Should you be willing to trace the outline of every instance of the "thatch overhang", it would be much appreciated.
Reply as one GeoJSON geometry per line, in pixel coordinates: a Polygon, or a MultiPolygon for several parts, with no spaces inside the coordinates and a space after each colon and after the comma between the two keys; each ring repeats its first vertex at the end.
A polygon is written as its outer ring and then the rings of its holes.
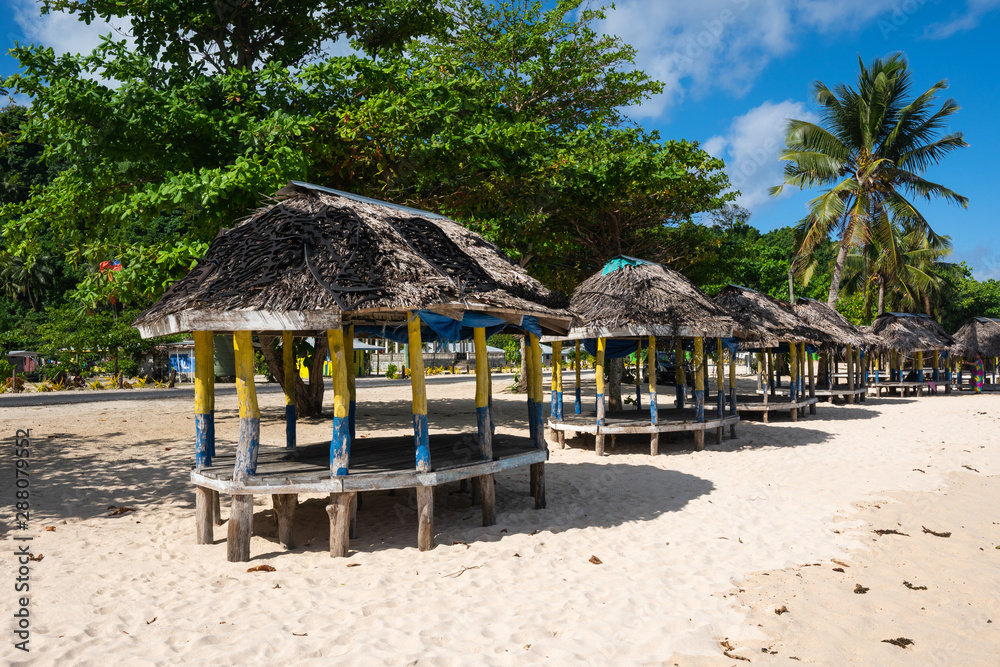
{"type": "Polygon", "coordinates": [[[964,324],[953,336],[955,343],[950,349],[951,353],[957,356],[972,358],[977,356],[987,358],[1000,356],[1000,318],[974,317],[964,324]]]}
{"type": "Polygon", "coordinates": [[[825,303],[809,298],[801,297],[794,303],[794,312],[809,325],[824,332],[833,339],[833,344],[837,346],[869,347],[877,345],[877,341],[873,336],[852,323],[841,314],[825,303]]]}
{"type": "Polygon", "coordinates": [[[229,229],[222,229],[204,256],[186,277],[173,284],[156,304],[139,316],[134,324],[145,337],[202,330],[215,331],[250,330],[260,334],[293,331],[306,334],[347,325],[399,326],[410,311],[428,311],[461,321],[466,312],[487,314],[517,327],[532,317],[544,334],[565,334],[573,320],[565,296],[546,289],[493,245],[456,222],[439,215],[304,183],[292,182],[275,194],[274,201],[229,229]]]}
{"type": "Polygon", "coordinates": [[[956,341],[934,320],[926,315],[889,312],[878,316],[867,330],[877,338],[877,348],[883,351],[899,350],[905,353],[950,350],[956,341]]]}
{"type": "Polygon", "coordinates": [[[782,343],[806,343],[814,345],[830,344],[834,342],[834,338],[824,331],[810,325],[797,315],[791,304],[782,302],[768,295],[749,288],[730,284],[723,288],[715,298],[715,302],[727,311],[737,322],[742,330],[746,332],[743,338],[752,342],[753,347],[776,347],[782,343]]]}
{"type": "Polygon", "coordinates": [[[732,337],[738,325],[734,319],[680,273],[662,265],[634,258],[622,256],[613,259],[599,272],[590,277],[575,289],[569,306],[576,316],[574,326],[563,339],[577,340],[598,338],[671,337],[732,337]]]}

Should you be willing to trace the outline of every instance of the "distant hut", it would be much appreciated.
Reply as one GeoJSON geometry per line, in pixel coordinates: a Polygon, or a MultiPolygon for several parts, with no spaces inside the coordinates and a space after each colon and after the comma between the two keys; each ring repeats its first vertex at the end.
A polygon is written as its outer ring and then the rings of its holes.
{"type": "Polygon", "coordinates": [[[828,335],[831,341],[819,350],[820,361],[815,393],[820,397],[826,397],[830,400],[838,396],[850,403],[857,397],[864,401],[868,387],[868,369],[871,359],[868,350],[875,346],[875,339],[827,304],[813,299],[803,297],[796,300],[793,311],[806,323],[828,335]],[[851,359],[853,372],[845,374],[846,382],[842,385],[838,383],[837,363],[841,354],[845,360],[851,359]]]}
{"type": "Polygon", "coordinates": [[[540,335],[566,333],[572,320],[562,296],[549,291],[482,238],[442,216],[294,181],[275,195],[275,202],[219,234],[198,264],[134,323],[144,337],[193,332],[196,345],[196,462],[191,478],[196,487],[198,542],[211,544],[213,517],[218,524],[218,491],[232,495],[227,547],[229,561],[249,560],[253,494],[272,494],[280,543],[292,547],[292,521],[298,493],[330,493],[331,556],[345,556],[358,492],[411,487],[417,488],[418,546],[423,550],[433,547],[433,489],[446,482],[471,479],[481,499],[484,526],[495,522],[493,473],[529,465],[536,509],[544,507],[544,464],[548,455],[543,435],[540,335]],[[401,438],[376,437],[355,440],[353,354],[354,335],[408,342],[412,380],[414,436],[401,438]],[[422,349],[426,340],[469,340],[475,343],[477,439],[471,448],[461,435],[429,435],[422,349]],[[504,329],[528,336],[530,437],[494,436],[486,336],[504,329]],[[315,337],[328,339],[334,388],[333,442],[296,446],[293,337],[315,337]],[[259,413],[253,381],[252,334],[281,336],[287,424],[286,449],[259,450],[259,413]],[[232,333],[236,357],[240,418],[239,440],[227,453],[214,441],[213,332],[232,333]]]}
{"type": "Polygon", "coordinates": [[[814,415],[816,401],[813,363],[806,353],[806,345],[818,346],[833,341],[832,336],[809,324],[796,314],[792,306],[763,293],[742,286],[728,285],[715,298],[715,302],[729,312],[747,334],[742,348],[757,351],[758,371],[758,389],[763,399],[748,396],[737,400],[738,410],[749,412],[763,412],[763,421],[768,422],[770,412],[788,410],[793,422],[808,408],[814,415]],[[787,396],[780,396],[780,368],[787,354],[790,378],[787,396]]]}
{"type": "MultiPolygon", "coordinates": [[[[884,387],[892,391],[901,390],[905,396],[910,391],[922,396],[924,388],[928,388],[924,367],[925,353],[932,353],[932,375],[933,391],[941,380],[942,359],[956,342],[935,320],[926,315],[888,312],[877,317],[868,330],[875,338],[879,351],[887,356],[890,376],[888,383],[880,383],[879,390],[884,387]],[[907,358],[911,361],[910,371],[905,370],[907,358]]],[[[945,393],[950,391],[951,378],[950,369],[944,367],[945,393]]]]}
{"type": "Polygon", "coordinates": [[[973,317],[962,326],[953,336],[955,342],[950,351],[950,357],[957,363],[958,387],[961,388],[963,375],[961,361],[972,360],[979,358],[992,364],[992,384],[995,388],[997,381],[997,366],[1000,359],[1000,319],[984,317],[973,317]]]}
{"type": "MultiPolygon", "coordinates": [[[[681,274],[664,266],[636,258],[620,256],[609,261],[602,270],[579,285],[572,296],[570,307],[578,318],[567,336],[545,338],[553,344],[555,360],[564,340],[575,343],[578,359],[580,344],[596,358],[596,383],[595,412],[585,414],[581,408],[579,365],[577,365],[575,415],[566,418],[562,408],[562,370],[559,362],[554,365],[550,427],[555,430],[562,445],[567,433],[594,433],[596,454],[603,455],[606,437],[627,434],[650,433],[652,455],[658,452],[659,434],[665,432],[693,431],[697,449],[703,449],[705,429],[715,428],[717,442],[721,442],[723,428],[729,424],[733,438],[739,418],[734,406],[727,412],[723,373],[723,339],[732,337],[737,324],[730,316],[681,274]],[[606,360],[626,357],[634,353],[636,357],[636,409],[607,413],[604,400],[604,369],[606,360]],[[657,400],[657,342],[675,355],[677,395],[674,410],[664,409],[657,400]],[[706,420],[705,411],[706,380],[701,370],[707,367],[706,338],[715,339],[718,358],[718,401],[714,419],[706,420]],[[686,386],[685,361],[688,341],[693,352],[694,374],[694,407],[685,408],[686,386]],[[643,409],[640,364],[643,348],[647,351],[648,394],[647,407],[643,409]]],[[[730,348],[730,393],[733,397],[735,366],[730,348]]]]}

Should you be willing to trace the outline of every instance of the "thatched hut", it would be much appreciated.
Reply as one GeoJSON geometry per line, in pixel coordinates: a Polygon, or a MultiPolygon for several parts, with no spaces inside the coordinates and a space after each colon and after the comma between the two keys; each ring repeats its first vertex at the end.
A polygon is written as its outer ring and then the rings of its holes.
{"type": "Polygon", "coordinates": [[[566,333],[572,320],[563,297],[546,289],[484,239],[442,216],[294,181],[277,193],[274,202],[217,236],[203,259],[134,323],[144,337],[193,331],[196,343],[196,465],[190,476],[196,487],[198,539],[210,544],[218,491],[232,495],[227,551],[230,560],[248,560],[254,494],[272,494],[281,542],[291,547],[291,525],[298,493],[330,493],[331,556],[346,555],[358,492],[411,487],[417,489],[418,545],[422,550],[433,547],[433,489],[450,481],[472,479],[481,497],[484,525],[495,522],[493,473],[529,465],[536,508],[544,507],[544,463],[547,458],[542,419],[541,363],[530,364],[530,437],[494,436],[485,345],[488,334],[503,330],[526,334],[533,359],[540,359],[539,336],[566,333]],[[356,334],[408,343],[412,382],[414,437],[354,439],[354,382],[351,344],[356,334]],[[429,435],[421,346],[429,340],[463,340],[474,339],[477,364],[476,403],[478,437],[472,448],[459,435],[429,435]],[[334,405],[332,442],[302,446],[295,439],[295,360],[291,343],[296,336],[328,342],[333,371],[334,405]],[[288,425],[285,449],[260,450],[258,410],[253,380],[252,334],[281,336],[288,425]],[[227,451],[214,441],[212,354],[212,333],[233,333],[240,411],[239,440],[227,451]]]}
{"type": "Polygon", "coordinates": [[[997,385],[997,368],[1000,357],[1000,319],[984,317],[973,317],[962,326],[953,336],[955,343],[950,350],[950,356],[957,365],[958,387],[961,388],[963,375],[961,363],[966,360],[970,361],[977,358],[984,360],[984,369],[987,361],[992,365],[992,387],[997,385]]]}
{"type": "MultiPolygon", "coordinates": [[[[662,265],[626,256],[620,256],[611,260],[597,273],[579,285],[571,298],[570,307],[578,319],[566,337],[551,337],[554,347],[570,340],[579,348],[581,344],[596,358],[596,383],[595,412],[584,415],[581,410],[580,375],[576,376],[576,407],[574,416],[565,418],[562,408],[561,367],[555,365],[553,376],[553,404],[550,423],[562,444],[567,433],[594,433],[596,453],[603,455],[605,437],[626,434],[650,433],[652,455],[658,452],[659,434],[663,432],[693,431],[697,449],[703,449],[705,429],[716,428],[717,441],[721,441],[724,426],[729,425],[733,436],[739,418],[734,407],[727,412],[723,375],[723,339],[732,337],[738,325],[731,317],[681,274],[662,265]],[[604,402],[604,368],[606,360],[626,357],[636,353],[636,410],[606,412],[604,402]],[[673,410],[664,409],[657,403],[657,361],[658,338],[662,348],[673,350],[676,368],[677,399],[673,410]],[[706,338],[715,338],[718,355],[718,401],[715,420],[705,421],[705,378],[701,368],[707,369],[706,338]],[[691,342],[695,370],[694,407],[686,410],[685,341],[691,342]],[[649,391],[647,408],[643,409],[640,364],[643,348],[647,351],[649,391]]],[[[731,388],[735,371],[730,350],[731,388]]]]}
{"type": "MultiPolygon", "coordinates": [[[[880,383],[880,389],[884,387],[894,391],[900,388],[904,395],[912,391],[921,396],[925,387],[934,391],[941,380],[941,362],[955,341],[935,320],[926,315],[888,312],[878,316],[867,330],[876,338],[877,349],[889,357],[889,383],[880,383]],[[925,377],[924,354],[932,353],[932,379],[927,382],[925,377]],[[911,359],[911,367],[908,373],[905,368],[907,358],[911,359]]],[[[950,392],[951,378],[950,369],[944,368],[945,392],[950,392]]]]}
{"type": "Polygon", "coordinates": [[[865,400],[868,388],[868,367],[871,361],[871,354],[867,351],[877,343],[873,336],[851,322],[845,317],[827,304],[813,299],[801,297],[794,303],[794,312],[806,323],[828,335],[831,340],[818,351],[820,358],[816,395],[831,400],[835,397],[841,397],[852,403],[855,397],[865,400]],[[838,384],[837,362],[841,356],[846,360],[850,360],[853,372],[845,373],[846,383],[838,384]]]}
{"type": "Polygon", "coordinates": [[[793,307],[766,294],[742,286],[728,285],[715,297],[715,302],[727,310],[747,333],[742,348],[758,351],[758,390],[762,395],[762,401],[755,396],[738,401],[738,409],[747,412],[761,412],[766,423],[771,411],[788,410],[793,421],[808,408],[814,415],[816,400],[812,359],[807,356],[806,345],[816,347],[833,341],[832,337],[823,331],[810,325],[797,315],[793,307]],[[780,369],[786,354],[790,377],[787,398],[779,395],[780,369]],[[808,387],[804,379],[807,375],[809,379],[808,387]]]}

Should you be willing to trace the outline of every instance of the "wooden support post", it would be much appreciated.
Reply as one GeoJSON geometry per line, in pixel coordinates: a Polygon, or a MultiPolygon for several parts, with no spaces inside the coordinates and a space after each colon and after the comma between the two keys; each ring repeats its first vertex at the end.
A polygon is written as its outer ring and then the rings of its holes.
{"type": "Polygon", "coordinates": [[[720,421],[720,426],[716,428],[716,445],[722,444],[724,427],[721,424],[725,416],[724,368],[723,357],[723,345],[721,337],[716,337],[716,348],[717,358],[716,363],[717,397],[717,417],[720,421]]]}
{"type": "Polygon", "coordinates": [[[847,385],[848,393],[846,396],[846,402],[853,405],[854,399],[853,391],[855,387],[853,362],[854,358],[853,349],[851,345],[847,345],[845,354],[847,370],[847,385]]]}
{"type": "Polygon", "coordinates": [[[575,368],[575,414],[577,415],[581,414],[582,407],[581,394],[581,360],[580,345],[579,341],[575,341],[575,360],[574,364],[575,368]]]}
{"type": "Polygon", "coordinates": [[[762,419],[764,423],[769,423],[769,413],[768,409],[769,397],[774,390],[772,379],[772,354],[770,348],[765,348],[764,355],[766,362],[766,381],[763,395],[764,411],[763,409],[762,419]]]}
{"type": "Polygon", "coordinates": [[[347,475],[349,471],[349,463],[352,440],[350,429],[350,395],[348,375],[348,366],[351,360],[347,357],[344,330],[338,327],[327,332],[331,364],[334,399],[334,411],[333,428],[330,452],[330,477],[347,475]]]}
{"type": "Polygon", "coordinates": [[[214,530],[212,518],[213,508],[213,497],[212,490],[201,486],[195,486],[196,502],[196,534],[197,544],[210,544],[214,543],[214,530]]]}
{"type": "Polygon", "coordinates": [[[408,329],[409,361],[411,369],[411,388],[416,467],[417,472],[428,472],[432,471],[429,444],[429,437],[427,417],[427,403],[420,323],[420,319],[415,312],[410,312],[408,319],[408,329]]]}
{"type": "Polygon", "coordinates": [[[233,495],[232,497],[227,538],[227,561],[232,562],[245,562],[250,560],[250,546],[253,516],[253,495],[233,495]]]}
{"type": "Polygon", "coordinates": [[[359,508],[361,495],[358,493],[354,493],[352,499],[350,510],[349,529],[349,539],[357,539],[358,535],[357,526],[357,513],[359,508]]]}
{"type": "MultiPolygon", "coordinates": [[[[535,446],[539,449],[547,449],[547,444],[544,437],[544,393],[542,373],[542,352],[539,337],[530,333],[531,350],[535,362],[533,366],[536,413],[536,437],[535,446]]],[[[545,497],[545,462],[530,464],[530,484],[535,502],[535,509],[544,509],[546,504],[545,497]]]]}
{"type": "MultiPolygon", "coordinates": [[[[417,472],[430,472],[432,468],[429,440],[426,391],[420,327],[420,320],[416,312],[410,312],[408,319],[409,360],[412,372],[411,385],[416,467],[417,472]]],[[[418,547],[422,552],[434,548],[433,533],[433,487],[419,486],[417,490],[418,536],[418,547]]]]}
{"type": "MultiPolygon", "coordinates": [[[[234,353],[236,365],[237,393],[239,408],[239,433],[233,479],[237,481],[244,481],[256,473],[259,439],[260,414],[254,384],[254,354],[250,331],[235,331],[234,336],[234,353]]],[[[244,562],[249,560],[253,513],[253,495],[233,495],[227,535],[227,557],[230,562],[244,562]]]]}
{"type": "Polygon", "coordinates": [[[209,331],[194,331],[195,351],[195,415],[196,437],[195,466],[199,469],[210,465],[215,452],[214,405],[214,342],[213,333],[209,331]]]}
{"type": "Polygon", "coordinates": [[[330,556],[335,558],[349,556],[349,539],[351,509],[354,493],[330,493],[330,504],[326,506],[330,521],[330,556]]]}
{"type": "MultiPolygon", "coordinates": [[[[797,358],[798,354],[797,343],[789,341],[789,396],[793,406],[797,403],[798,397],[798,390],[797,373],[798,367],[797,358]]],[[[798,407],[792,407],[790,411],[791,422],[797,422],[798,418],[798,407]]]]}
{"type": "Polygon", "coordinates": [[[596,421],[597,431],[595,439],[595,449],[598,456],[604,456],[604,436],[602,432],[602,428],[605,422],[604,375],[606,339],[600,336],[597,340],[597,351],[595,365],[596,393],[596,421]]]}
{"type": "MultiPolygon", "coordinates": [[[[474,328],[474,342],[476,366],[476,403],[478,446],[480,459],[487,461],[493,460],[492,437],[489,421],[488,395],[489,389],[489,368],[485,328],[474,328]]],[[[479,494],[482,512],[483,526],[493,526],[496,522],[495,499],[495,488],[493,474],[478,477],[479,494]]]]}
{"type": "Polygon", "coordinates": [[[214,525],[222,525],[223,522],[221,517],[220,496],[218,491],[213,490],[211,491],[212,497],[212,513],[214,525]]]}
{"type": "Polygon", "coordinates": [[[676,392],[675,406],[680,409],[684,408],[686,393],[686,376],[685,353],[683,349],[682,338],[676,336],[675,341],[675,370],[676,392]]]}
{"type": "MultiPolygon", "coordinates": [[[[702,337],[695,337],[694,342],[694,358],[695,388],[694,392],[695,408],[695,419],[697,423],[705,423],[704,406],[705,376],[701,369],[705,363],[705,357],[702,337]]],[[[694,430],[695,449],[699,451],[704,450],[704,429],[694,430]]]]}
{"type": "MultiPolygon", "coordinates": [[[[729,355],[729,415],[734,417],[737,413],[736,390],[736,365],[735,350],[730,350],[729,355]]],[[[730,438],[737,438],[737,425],[734,423],[730,425],[730,438]]]]}
{"type": "Polygon", "coordinates": [[[917,351],[915,361],[915,367],[917,371],[916,376],[917,382],[924,382],[924,360],[923,351],[917,351]]]}
{"type": "Polygon", "coordinates": [[[526,390],[526,401],[528,416],[528,420],[529,440],[534,444],[536,441],[536,421],[535,417],[538,407],[535,403],[535,392],[534,383],[535,379],[534,366],[535,361],[534,354],[531,344],[531,333],[525,333],[524,356],[525,354],[524,363],[526,390]]]}
{"type": "Polygon", "coordinates": [[[638,339],[636,354],[635,375],[636,407],[636,410],[642,410],[641,391],[641,364],[642,338],[638,339]]]}
{"type": "Polygon", "coordinates": [[[293,336],[292,331],[282,331],[282,347],[284,382],[283,388],[285,399],[286,433],[286,447],[290,449],[296,448],[296,387],[295,383],[297,374],[293,336]]]}
{"type": "Polygon", "coordinates": [[[344,351],[348,397],[348,417],[349,431],[351,442],[356,436],[356,427],[355,423],[356,409],[356,357],[353,346],[354,338],[354,325],[349,325],[346,334],[344,342],[344,351]]]}
{"type": "Polygon", "coordinates": [[[562,343],[555,340],[552,344],[553,363],[551,379],[551,403],[550,414],[553,420],[559,422],[563,421],[563,413],[562,409],[563,403],[562,374],[563,367],[562,356],[562,343]]]}
{"type": "MultiPolygon", "coordinates": [[[[814,362],[812,355],[808,355],[806,361],[808,369],[809,385],[809,398],[815,398],[816,394],[815,395],[816,383],[814,373],[814,362]]],[[[809,414],[816,415],[816,402],[809,405],[809,414]]]]}
{"type": "MultiPolygon", "coordinates": [[[[655,427],[658,423],[658,417],[656,365],[656,338],[653,336],[649,336],[647,346],[647,368],[649,387],[649,397],[651,424],[655,427]]],[[[658,455],[659,439],[659,432],[655,432],[651,434],[650,449],[650,455],[658,455]]],[[[637,366],[637,373],[640,371],[637,366]]]]}
{"type": "Polygon", "coordinates": [[[434,523],[433,519],[434,509],[434,487],[428,486],[421,486],[416,488],[417,500],[418,524],[418,549],[421,551],[427,551],[433,549],[435,545],[434,540],[434,523]]]}
{"type": "Polygon", "coordinates": [[[273,510],[278,532],[278,540],[281,545],[287,549],[293,549],[295,545],[293,537],[294,517],[297,506],[297,494],[272,494],[272,500],[273,510]]]}

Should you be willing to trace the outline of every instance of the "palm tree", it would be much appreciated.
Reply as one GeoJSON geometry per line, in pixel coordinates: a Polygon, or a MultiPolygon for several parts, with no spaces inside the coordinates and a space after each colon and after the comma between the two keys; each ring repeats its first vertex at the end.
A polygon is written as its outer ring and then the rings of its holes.
{"type": "Polygon", "coordinates": [[[16,300],[20,296],[25,296],[33,310],[39,310],[35,297],[40,289],[49,284],[54,273],[51,263],[51,257],[47,255],[32,256],[27,258],[17,255],[3,253],[0,257],[0,287],[7,295],[16,300]]]}
{"type": "MultiPolygon", "coordinates": [[[[925,92],[909,101],[912,77],[905,56],[897,53],[886,60],[876,59],[867,68],[859,58],[860,72],[855,88],[841,83],[832,91],[820,81],[813,84],[815,98],[821,109],[821,124],[790,119],[786,133],[786,146],[779,156],[786,163],[783,184],[770,189],[772,196],[780,193],[786,184],[803,189],[828,185],[828,189],[811,201],[809,214],[797,225],[801,243],[797,252],[797,265],[808,266],[814,253],[833,232],[839,233],[839,246],[828,298],[829,306],[835,306],[848,252],[854,246],[867,246],[875,238],[891,236],[893,223],[931,235],[933,230],[911,200],[916,197],[927,200],[941,198],[967,208],[968,199],[939,184],[924,179],[922,174],[953,150],[967,146],[960,132],[939,136],[948,117],[960,110],[955,100],[946,100],[936,112],[931,107],[938,92],[947,88],[947,81],[940,81],[925,92]]],[[[886,261],[897,261],[890,255],[886,261]]]]}
{"type": "Polygon", "coordinates": [[[842,287],[848,293],[863,294],[866,314],[871,314],[871,297],[877,296],[877,315],[884,313],[887,307],[914,313],[922,307],[930,315],[930,298],[940,292],[944,285],[944,280],[937,270],[939,261],[951,253],[952,243],[950,236],[941,236],[918,229],[909,229],[893,224],[884,229],[890,234],[873,238],[869,244],[853,247],[846,257],[842,287]]]}

